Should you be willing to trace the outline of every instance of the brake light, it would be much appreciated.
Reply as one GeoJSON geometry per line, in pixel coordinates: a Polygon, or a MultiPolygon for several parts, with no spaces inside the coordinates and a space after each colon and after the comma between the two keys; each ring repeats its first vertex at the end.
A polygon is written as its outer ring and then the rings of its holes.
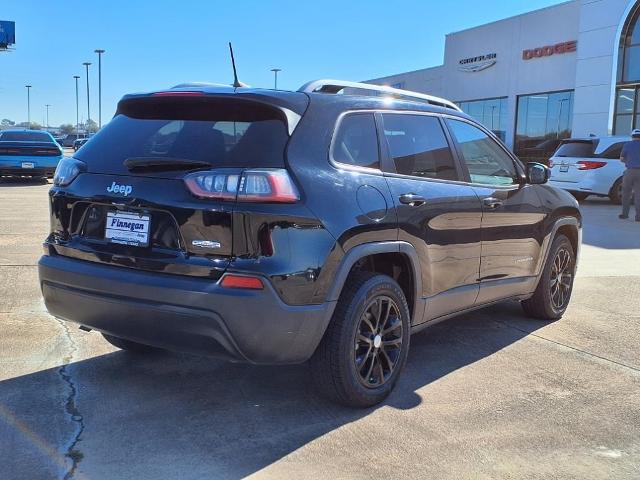
{"type": "Polygon", "coordinates": [[[607,163],[608,162],[598,161],[590,161],[582,160],[577,162],[577,169],[580,170],[591,170],[600,168],[606,165],[607,163]]]}
{"type": "Polygon", "coordinates": [[[184,180],[187,187],[191,193],[200,198],[205,198],[244,202],[291,203],[298,201],[300,197],[296,188],[288,173],[285,169],[253,169],[244,171],[241,175],[229,173],[221,169],[219,170],[195,172],[186,176],[184,180]]]}
{"type": "Polygon", "coordinates": [[[264,288],[264,286],[261,279],[257,277],[240,275],[227,274],[222,278],[221,285],[223,287],[228,288],[249,289],[260,290],[264,288]]]}
{"type": "Polygon", "coordinates": [[[162,92],[157,92],[152,94],[152,96],[174,97],[197,96],[203,96],[204,94],[203,92],[195,91],[166,91],[162,92]]]}
{"type": "Polygon", "coordinates": [[[288,173],[285,169],[256,169],[243,172],[238,193],[238,201],[245,202],[263,202],[292,203],[299,200],[299,196],[297,190],[288,173]]]}

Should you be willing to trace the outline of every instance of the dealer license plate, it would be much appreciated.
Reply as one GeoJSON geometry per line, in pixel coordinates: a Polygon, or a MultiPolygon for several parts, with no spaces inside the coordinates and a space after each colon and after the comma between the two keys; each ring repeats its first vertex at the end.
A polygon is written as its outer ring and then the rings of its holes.
{"type": "Polygon", "coordinates": [[[123,211],[108,211],[107,216],[105,230],[105,239],[110,242],[128,245],[144,247],[148,246],[149,242],[149,237],[150,217],[149,215],[123,211]]]}

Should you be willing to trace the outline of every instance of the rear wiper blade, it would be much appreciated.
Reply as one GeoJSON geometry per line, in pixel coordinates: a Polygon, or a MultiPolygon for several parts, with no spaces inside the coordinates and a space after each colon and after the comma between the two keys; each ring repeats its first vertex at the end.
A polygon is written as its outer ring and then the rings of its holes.
{"type": "Polygon", "coordinates": [[[152,171],[175,170],[186,170],[207,167],[212,167],[210,163],[201,161],[178,158],[164,157],[132,157],[126,159],[123,163],[126,168],[131,171],[138,170],[152,171]]]}

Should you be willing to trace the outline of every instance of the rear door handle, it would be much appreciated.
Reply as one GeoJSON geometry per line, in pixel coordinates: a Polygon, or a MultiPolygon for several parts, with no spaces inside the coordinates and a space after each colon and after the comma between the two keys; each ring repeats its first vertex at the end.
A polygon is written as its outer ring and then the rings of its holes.
{"type": "Polygon", "coordinates": [[[426,199],[419,195],[412,193],[408,193],[400,195],[399,199],[400,203],[405,204],[411,206],[418,206],[422,205],[426,203],[426,199]]]}
{"type": "Polygon", "coordinates": [[[484,198],[483,201],[484,206],[490,209],[495,209],[503,205],[503,201],[499,199],[492,197],[487,197],[489,198],[484,198]]]}

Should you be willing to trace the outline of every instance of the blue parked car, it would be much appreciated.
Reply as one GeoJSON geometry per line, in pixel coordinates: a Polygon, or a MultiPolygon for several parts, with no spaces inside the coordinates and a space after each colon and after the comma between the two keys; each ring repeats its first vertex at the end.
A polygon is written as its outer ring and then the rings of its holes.
{"type": "Polygon", "coordinates": [[[59,161],[63,158],[63,150],[50,133],[42,131],[28,130],[5,130],[0,132],[0,176],[52,177],[59,161]]]}

